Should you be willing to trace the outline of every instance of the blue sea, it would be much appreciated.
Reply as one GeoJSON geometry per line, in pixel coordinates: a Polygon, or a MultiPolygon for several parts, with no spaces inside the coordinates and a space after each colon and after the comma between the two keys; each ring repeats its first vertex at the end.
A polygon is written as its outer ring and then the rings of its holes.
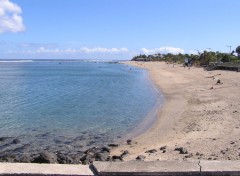
{"type": "Polygon", "coordinates": [[[123,64],[104,62],[80,62],[74,61],[70,62],[62,61],[34,61],[32,62],[0,62],[0,137],[5,137],[18,140],[15,145],[6,145],[8,144],[0,141],[0,153],[8,150],[25,153],[33,153],[40,150],[59,151],[77,151],[85,149],[89,147],[106,145],[113,142],[120,141],[126,136],[133,133],[136,128],[154,109],[158,103],[162,101],[151,81],[146,70],[141,69],[123,64]]]}

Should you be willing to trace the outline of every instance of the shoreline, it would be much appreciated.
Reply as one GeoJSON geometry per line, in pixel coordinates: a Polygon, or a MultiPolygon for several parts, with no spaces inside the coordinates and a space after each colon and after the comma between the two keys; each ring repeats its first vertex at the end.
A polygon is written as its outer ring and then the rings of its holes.
{"type": "MultiPolygon", "coordinates": [[[[54,162],[65,163],[80,163],[86,161],[85,154],[88,153],[88,150],[92,150],[94,154],[101,152],[101,148],[110,144],[117,144],[124,141],[129,138],[121,139],[126,136],[119,134],[115,138],[111,138],[111,135],[114,136],[113,134],[107,135],[103,133],[91,133],[85,132],[79,133],[75,133],[71,136],[63,135],[46,131],[40,132],[34,128],[29,135],[5,135],[3,134],[0,138],[1,147],[0,158],[0,162],[41,162],[39,158],[41,154],[45,155],[54,156],[55,160],[54,162]],[[95,152],[94,147],[100,148],[95,152]],[[74,155],[78,155],[76,160],[74,155]],[[68,161],[67,161],[63,158],[68,158],[68,161]],[[44,141],[49,141],[45,143],[44,141]]],[[[146,111],[146,113],[139,114],[144,117],[137,122],[141,122],[144,118],[145,121],[143,122],[141,127],[137,127],[141,131],[135,131],[130,138],[134,137],[146,131],[144,130],[153,124],[150,121],[155,121],[154,112],[150,112],[151,116],[148,113],[149,119],[145,120],[145,114],[149,112],[146,111]],[[150,123],[147,126],[145,122],[150,123]],[[150,118],[154,120],[149,120],[150,118]]],[[[154,93],[152,97],[155,101],[155,91],[152,87],[152,83],[149,77],[148,72],[144,70],[144,75],[139,77],[139,74],[136,75],[143,81],[143,83],[147,82],[147,86],[144,90],[144,93],[150,89],[154,93]]],[[[151,110],[152,107],[149,105],[147,110],[151,110]]],[[[121,126],[125,124],[123,124],[119,123],[120,128],[124,128],[121,126]]],[[[135,123],[129,131],[134,129],[135,123]]],[[[124,73],[129,70],[124,69],[124,73]]],[[[139,100],[144,101],[143,97],[139,100]]],[[[142,96],[139,93],[137,97],[142,96]]],[[[155,106],[152,111],[155,111],[155,106]]],[[[123,65],[124,68],[128,66],[123,65]]],[[[110,150],[113,147],[109,147],[110,150]]],[[[133,111],[132,107],[130,110],[133,111]]],[[[141,72],[143,71],[141,68],[141,72]]]]}
{"type": "MultiPolygon", "coordinates": [[[[135,136],[127,141],[109,144],[107,147],[102,146],[94,147],[74,153],[70,148],[68,153],[63,153],[60,151],[52,151],[44,150],[40,153],[31,156],[27,153],[22,153],[22,156],[15,156],[10,154],[4,155],[0,158],[2,162],[25,162],[75,164],[81,163],[86,164],[96,161],[129,161],[138,159],[147,161],[168,160],[240,160],[240,153],[239,148],[240,144],[240,140],[239,136],[240,132],[240,75],[238,72],[226,71],[206,71],[201,68],[191,67],[191,69],[185,69],[180,65],[173,66],[162,62],[123,62],[129,65],[147,69],[149,77],[156,88],[163,94],[165,99],[164,103],[158,106],[157,118],[153,123],[150,128],[146,128],[146,123],[152,124],[146,116],[137,128],[141,131],[135,136]],[[217,77],[221,80],[221,84],[217,84],[217,77]],[[141,126],[145,127],[143,130],[141,126]]],[[[18,145],[19,141],[15,139],[2,137],[1,141],[9,140],[10,144],[18,145]]],[[[16,150],[23,150],[21,147],[16,150]]],[[[22,147],[29,147],[27,145],[22,147]]]]}
{"type": "Polygon", "coordinates": [[[154,81],[150,75],[150,74],[149,70],[140,67],[136,65],[132,65],[125,62],[120,62],[120,63],[139,68],[146,70],[148,75],[148,79],[151,83],[151,85],[155,92],[156,90],[157,100],[154,106],[140,122],[131,130],[129,134],[127,134],[120,139],[120,141],[117,140],[116,143],[120,143],[121,144],[130,139],[136,138],[147,132],[154,124],[157,120],[158,118],[158,114],[162,107],[163,107],[166,100],[164,94],[163,96],[163,92],[159,89],[154,81]]]}
{"type": "Polygon", "coordinates": [[[240,106],[240,92],[238,91],[240,87],[240,74],[236,72],[219,70],[215,71],[206,71],[201,68],[191,67],[191,69],[185,69],[180,65],[173,66],[162,62],[134,62],[130,61],[124,63],[132,66],[136,66],[148,70],[151,78],[158,89],[160,89],[166,99],[163,107],[159,110],[157,119],[154,125],[144,133],[132,139],[131,145],[125,143],[112,150],[110,155],[118,155],[127,150],[130,154],[124,158],[125,161],[134,160],[140,155],[147,161],[162,160],[194,160],[198,159],[217,160],[240,160],[240,153],[237,146],[240,144],[239,134],[240,116],[238,110],[240,106]],[[218,77],[222,80],[223,84],[217,84],[214,75],[219,75],[218,77]],[[183,148],[188,152],[181,154],[176,148],[183,148]]]}

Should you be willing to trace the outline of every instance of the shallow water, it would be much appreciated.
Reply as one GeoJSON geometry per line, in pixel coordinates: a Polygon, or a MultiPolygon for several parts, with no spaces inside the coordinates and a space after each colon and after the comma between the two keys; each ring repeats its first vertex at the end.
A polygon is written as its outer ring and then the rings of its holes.
{"type": "Polygon", "coordinates": [[[158,96],[145,70],[140,69],[121,64],[82,62],[23,62],[9,63],[0,63],[0,137],[11,137],[0,143],[0,152],[4,152],[8,150],[25,153],[34,153],[40,150],[59,151],[78,151],[89,147],[105,145],[122,138],[132,131],[152,109],[158,100],[158,96]],[[12,145],[8,145],[12,139],[19,139],[19,143],[12,145]]]}

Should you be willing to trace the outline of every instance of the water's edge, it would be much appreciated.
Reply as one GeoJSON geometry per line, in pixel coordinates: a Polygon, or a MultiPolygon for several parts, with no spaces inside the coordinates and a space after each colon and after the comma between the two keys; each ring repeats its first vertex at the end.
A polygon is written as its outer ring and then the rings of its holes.
{"type": "MultiPolygon", "coordinates": [[[[61,151],[55,146],[51,146],[51,148],[46,148],[39,146],[33,143],[33,146],[38,150],[27,149],[32,145],[32,143],[28,144],[21,143],[21,138],[19,142],[18,138],[10,137],[0,136],[0,162],[36,162],[43,163],[43,157],[49,154],[43,152],[50,152],[50,155],[56,155],[57,161],[58,163],[67,164],[71,164],[86,163],[91,162],[90,158],[95,156],[96,153],[101,152],[110,152],[111,146],[107,146],[110,143],[106,143],[108,150],[99,142],[101,134],[96,134],[90,137],[96,137],[92,142],[93,145],[87,145],[82,148],[77,149],[69,143],[67,138],[65,139],[61,139],[62,136],[55,141],[60,143],[58,144],[64,146],[61,151]],[[93,155],[88,159],[89,154],[89,150],[93,155]]],[[[113,140],[113,143],[122,144],[128,139],[131,139],[141,135],[148,131],[154,124],[157,119],[157,115],[163,104],[165,100],[163,95],[160,90],[156,88],[155,82],[151,79],[149,71],[143,68],[132,66],[129,67],[134,67],[140,70],[145,70],[146,72],[144,79],[146,79],[146,83],[149,87],[149,90],[155,92],[156,97],[154,96],[157,100],[155,104],[146,115],[144,114],[140,121],[136,125],[135,127],[133,126],[126,135],[122,135],[117,138],[113,140]]],[[[39,135],[42,141],[48,140],[49,133],[39,135]]],[[[82,136],[75,138],[76,142],[84,141],[86,139],[82,136]]],[[[139,115],[135,117],[140,117],[139,115]]],[[[77,144],[80,146],[80,144],[76,143],[77,144]]]]}
{"type": "MultiPolygon", "coordinates": [[[[149,72],[149,70],[139,67],[131,65],[128,65],[132,67],[133,67],[147,71],[148,80],[150,81],[152,86],[156,92],[157,94],[157,101],[153,107],[148,113],[146,117],[143,118],[139,124],[135,127],[126,135],[121,138],[121,140],[116,141],[120,143],[120,144],[126,142],[126,140],[135,138],[147,132],[148,132],[148,130],[152,128],[154,124],[157,120],[157,118],[159,111],[161,111],[162,108],[165,102],[166,101],[164,96],[160,89],[158,88],[157,87],[154,81],[153,81],[149,72]]],[[[128,64],[124,62],[119,63],[122,64],[128,64]]]]}

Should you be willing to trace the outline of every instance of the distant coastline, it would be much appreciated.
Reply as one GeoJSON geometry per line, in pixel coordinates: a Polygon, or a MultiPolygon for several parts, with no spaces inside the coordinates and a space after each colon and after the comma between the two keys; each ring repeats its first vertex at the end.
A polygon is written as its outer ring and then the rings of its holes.
{"type": "Polygon", "coordinates": [[[0,62],[102,62],[113,63],[117,63],[127,61],[125,60],[111,60],[107,59],[109,60],[99,59],[0,59],[0,62]]]}

